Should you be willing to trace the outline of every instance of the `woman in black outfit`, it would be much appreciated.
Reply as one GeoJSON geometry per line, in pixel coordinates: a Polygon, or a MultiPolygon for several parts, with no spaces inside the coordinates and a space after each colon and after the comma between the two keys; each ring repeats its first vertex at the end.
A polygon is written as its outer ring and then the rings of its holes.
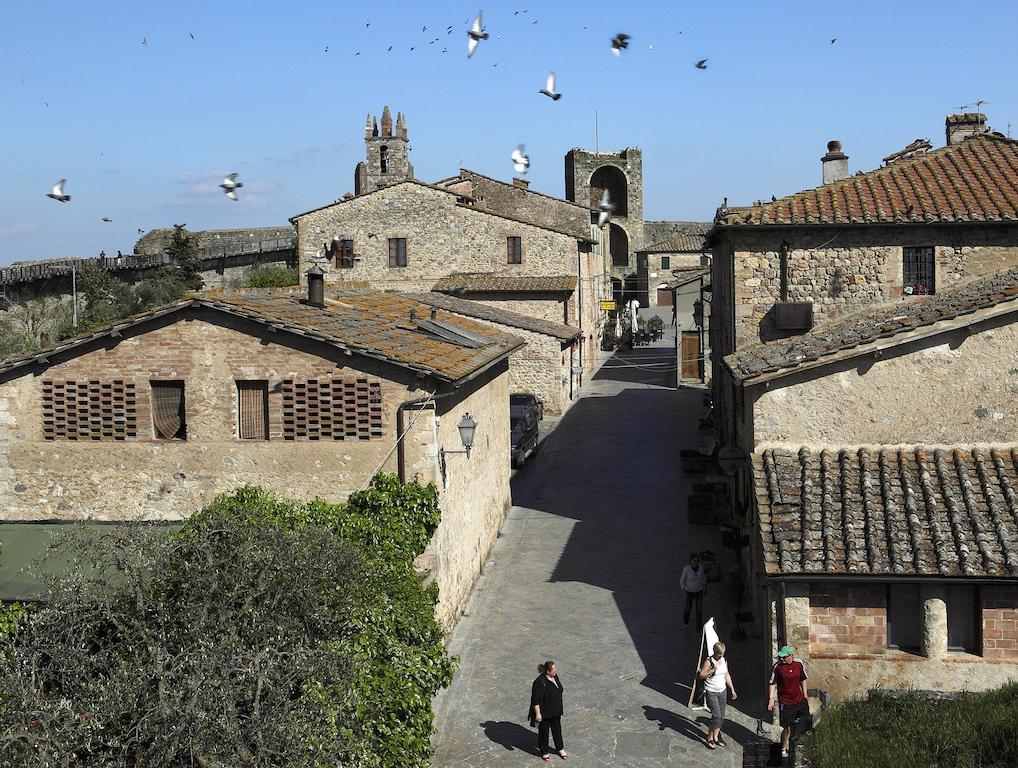
{"type": "Polygon", "coordinates": [[[568,756],[564,749],[561,727],[561,719],[563,712],[562,695],[563,687],[558,677],[556,663],[548,660],[544,665],[544,672],[537,677],[533,683],[531,703],[532,719],[538,724],[538,746],[542,759],[546,761],[550,760],[549,733],[553,736],[556,752],[562,760],[568,756]]]}

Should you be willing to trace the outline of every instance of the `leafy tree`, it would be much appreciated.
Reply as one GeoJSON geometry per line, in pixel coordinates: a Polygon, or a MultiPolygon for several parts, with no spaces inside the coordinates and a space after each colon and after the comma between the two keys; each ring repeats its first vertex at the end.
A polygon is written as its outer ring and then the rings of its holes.
{"type": "Polygon", "coordinates": [[[113,275],[110,271],[90,265],[85,267],[79,272],[78,277],[83,303],[79,316],[79,331],[109,324],[132,314],[138,310],[138,300],[131,286],[113,275]]]}
{"type": "Polygon", "coordinates": [[[198,242],[196,236],[186,230],[183,225],[175,225],[167,249],[173,263],[179,272],[180,280],[186,285],[188,290],[197,290],[202,288],[203,282],[201,275],[201,260],[198,254],[198,242]]]}
{"type": "Polygon", "coordinates": [[[424,768],[429,763],[433,695],[451,680],[453,662],[445,653],[434,611],[436,589],[423,589],[411,566],[438,524],[437,492],[382,474],[345,505],[286,501],[260,488],[246,487],[218,498],[172,534],[148,525],[75,532],[59,545],[72,554],[74,568],[52,581],[46,605],[24,618],[8,657],[0,661],[0,762],[22,766],[136,766],[222,768],[229,766],[347,766],[361,768],[424,768]]]}
{"type": "Polygon", "coordinates": [[[154,277],[144,280],[133,286],[137,306],[139,311],[174,302],[191,289],[191,282],[182,271],[169,268],[164,268],[159,270],[154,277]]]}
{"type": "Polygon", "coordinates": [[[241,287],[250,288],[265,288],[294,286],[299,284],[299,276],[297,270],[277,265],[269,265],[252,270],[241,287]]]}
{"type": "Polygon", "coordinates": [[[12,304],[0,316],[0,357],[31,352],[56,340],[62,327],[70,320],[70,306],[56,297],[43,296],[12,304]]]}

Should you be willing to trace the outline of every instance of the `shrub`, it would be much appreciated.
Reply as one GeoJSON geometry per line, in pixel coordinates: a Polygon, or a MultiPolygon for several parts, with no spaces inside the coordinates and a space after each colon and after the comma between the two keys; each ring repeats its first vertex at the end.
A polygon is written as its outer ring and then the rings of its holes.
{"type": "Polygon", "coordinates": [[[297,270],[275,265],[270,265],[254,269],[243,283],[242,287],[249,288],[265,288],[294,286],[299,284],[299,276],[297,270]]]}
{"type": "Polygon", "coordinates": [[[1011,683],[995,691],[962,694],[955,698],[939,699],[912,692],[901,694],[873,690],[865,699],[850,700],[828,709],[805,743],[814,768],[1001,768],[1018,765],[1018,683],[1011,683]]]}

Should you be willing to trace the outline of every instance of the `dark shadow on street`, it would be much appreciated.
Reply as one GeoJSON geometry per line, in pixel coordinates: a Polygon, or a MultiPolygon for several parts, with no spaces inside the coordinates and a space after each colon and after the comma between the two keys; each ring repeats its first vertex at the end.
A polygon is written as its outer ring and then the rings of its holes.
{"type": "Polygon", "coordinates": [[[593,377],[593,381],[612,381],[642,384],[674,388],[676,380],[676,354],[674,349],[666,347],[656,347],[642,346],[623,351],[618,351],[609,358],[593,377]]]}
{"type": "Polygon", "coordinates": [[[489,740],[502,746],[507,750],[518,750],[535,755],[539,754],[536,743],[536,732],[520,724],[507,721],[487,721],[480,724],[489,740]]]}
{"type": "MultiPolygon", "coordinates": [[[[702,413],[703,390],[693,388],[673,389],[675,373],[627,367],[613,368],[604,365],[593,379],[606,385],[575,403],[542,447],[541,453],[511,480],[515,505],[577,520],[551,577],[552,582],[579,582],[610,590],[647,674],[641,683],[685,707],[697,664],[700,628],[682,626],[683,595],[678,585],[681,571],[691,552],[721,547],[716,526],[692,526],[686,522],[686,497],[702,476],[683,473],[679,460],[679,450],[695,445],[698,439],[697,416],[702,413]],[[624,388],[616,392],[610,382],[641,383],[652,386],[624,388]],[[560,478],[583,478],[582,482],[561,483],[560,478]]],[[[755,659],[755,643],[730,641],[736,607],[720,587],[708,594],[704,614],[715,617],[719,635],[729,643],[730,663],[736,686],[750,695],[737,704],[749,704],[757,698],[748,670],[755,659]]],[[[626,352],[626,360],[650,359],[669,350],[650,346],[626,352]]],[[[615,354],[608,363],[621,359],[615,354]]]]}
{"type": "Polygon", "coordinates": [[[697,723],[670,711],[665,709],[643,705],[644,715],[649,721],[657,722],[661,731],[669,729],[693,741],[706,745],[706,730],[698,727],[697,723]]]}

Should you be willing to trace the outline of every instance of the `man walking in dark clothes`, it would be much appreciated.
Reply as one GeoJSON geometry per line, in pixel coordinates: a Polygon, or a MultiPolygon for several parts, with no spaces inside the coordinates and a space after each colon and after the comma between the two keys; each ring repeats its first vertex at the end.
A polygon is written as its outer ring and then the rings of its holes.
{"type": "Polygon", "coordinates": [[[685,605],[683,613],[684,624],[688,627],[691,610],[695,603],[697,627],[702,626],[703,622],[703,599],[707,585],[705,569],[701,562],[697,553],[693,553],[690,557],[690,562],[684,567],[680,577],[680,588],[685,592],[685,605]]]}
{"type": "Polygon", "coordinates": [[[531,703],[532,717],[538,726],[538,746],[542,759],[546,761],[550,761],[549,731],[554,739],[555,750],[559,757],[565,760],[568,756],[564,749],[561,727],[561,719],[563,712],[562,693],[563,687],[558,677],[556,663],[549,660],[544,663],[544,672],[537,677],[533,683],[531,703]]]}

